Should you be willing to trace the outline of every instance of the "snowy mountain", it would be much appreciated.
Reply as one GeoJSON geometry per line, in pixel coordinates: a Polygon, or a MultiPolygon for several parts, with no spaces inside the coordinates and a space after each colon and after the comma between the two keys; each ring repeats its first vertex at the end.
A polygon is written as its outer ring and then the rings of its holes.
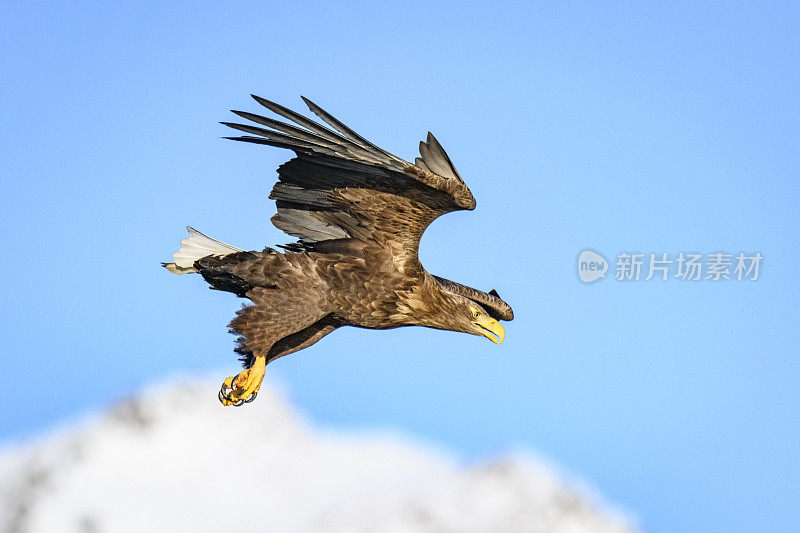
{"type": "Polygon", "coordinates": [[[466,469],[447,454],[398,436],[324,432],[309,426],[274,388],[264,385],[257,401],[243,409],[224,408],[216,402],[216,385],[202,380],[163,384],[117,405],[100,417],[77,424],[35,442],[0,452],[0,532],[219,532],[233,530],[283,532],[633,532],[623,516],[598,507],[583,491],[566,484],[555,471],[531,455],[515,456],[466,469]]]}

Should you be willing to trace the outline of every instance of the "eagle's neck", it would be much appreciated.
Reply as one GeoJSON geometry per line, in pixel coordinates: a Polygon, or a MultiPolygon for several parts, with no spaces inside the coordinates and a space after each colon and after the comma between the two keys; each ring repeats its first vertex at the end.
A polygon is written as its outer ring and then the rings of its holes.
{"type": "Polygon", "coordinates": [[[462,327],[455,318],[464,312],[463,306],[466,299],[443,289],[441,285],[429,273],[425,272],[418,283],[411,286],[408,290],[398,291],[398,312],[402,317],[405,325],[414,325],[454,331],[463,331],[462,327]]]}

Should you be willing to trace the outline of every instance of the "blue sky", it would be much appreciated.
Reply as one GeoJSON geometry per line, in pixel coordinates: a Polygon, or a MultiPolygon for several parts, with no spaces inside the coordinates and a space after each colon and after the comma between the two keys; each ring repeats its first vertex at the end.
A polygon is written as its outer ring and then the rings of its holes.
{"type": "Polygon", "coordinates": [[[3,294],[0,372],[7,381],[0,440],[20,440],[176,372],[229,374],[238,368],[225,326],[240,303],[231,295],[208,291],[199,277],[173,277],[158,266],[175,250],[187,224],[238,247],[254,249],[289,241],[267,222],[275,207],[265,197],[289,152],[223,141],[230,108],[260,112],[251,91],[302,111],[302,93],[377,144],[408,160],[429,129],[437,135],[479,202],[476,212],[451,214],[435,222],[422,239],[421,260],[433,272],[486,290],[496,288],[517,313],[500,348],[476,337],[413,328],[384,332],[340,330],[307,351],[277,361],[267,370],[317,423],[336,428],[394,427],[453,449],[470,462],[521,446],[532,448],[598,487],[609,499],[636,513],[646,531],[789,531],[800,517],[800,382],[797,273],[800,262],[800,9],[793,3],[759,3],[758,7],[697,5],[693,2],[632,6],[430,3],[387,4],[285,3],[45,3],[8,4],[0,15],[0,140],[0,209],[3,294]],[[618,253],[759,252],[764,256],[759,281],[600,281],[586,286],[577,279],[576,258],[587,247],[614,261],[618,253]]]}

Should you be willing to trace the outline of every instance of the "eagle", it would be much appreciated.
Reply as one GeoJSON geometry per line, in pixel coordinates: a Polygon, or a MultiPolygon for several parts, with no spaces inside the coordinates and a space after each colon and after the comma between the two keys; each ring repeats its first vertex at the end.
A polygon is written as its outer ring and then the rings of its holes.
{"type": "Polygon", "coordinates": [[[431,132],[419,146],[420,157],[412,164],[371,143],[303,96],[303,101],[327,126],[254,94],[255,102],[291,123],[248,112],[232,110],[238,117],[257,125],[226,122],[220,123],[246,134],[226,139],[290,149],[296,156],[277,168],[278,180],[268,197],[277,203],[277,212],[270,221],[297,241],[260,251],[246,251],[208,237],[191,227],[172,261],[161,265],[174,274],[199,273],[212,289],[230,292],[249,300],[229,323],[230,332],[238,335],[236,348],[245,370],[224,380],[218,395],[222,405],[240,406],[255,399],[269,362],[310,346],[341,326],[375,329],[421,326],[482,336],[499,345],[506,335],[499,320],[513,320],[513,309],[493,290],[487,293],[427,272],[418,258],[419,243],[425,229],[439,216],[454,211],[475,209],[476,200],[431,132]]]}

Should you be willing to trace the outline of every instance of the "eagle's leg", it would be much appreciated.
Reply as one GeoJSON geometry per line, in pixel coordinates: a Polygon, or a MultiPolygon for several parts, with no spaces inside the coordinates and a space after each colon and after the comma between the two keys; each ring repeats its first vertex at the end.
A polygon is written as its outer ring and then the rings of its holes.
{"type": "Polygon", "coordinates": [[[232,332],[240,333],[238,353],[245,355],[247,368],[235,376],[227,378],[223,383],[218,396],[223,405],[239,406],[254,400],[263,380],[266,365],[273,360],[313,344],[340,325],[329,316],[300,299],[284,299],[281,306],[264,304],[271,303],[261,297],[258,305],[242,308],[230,325],[232,332]]]}

